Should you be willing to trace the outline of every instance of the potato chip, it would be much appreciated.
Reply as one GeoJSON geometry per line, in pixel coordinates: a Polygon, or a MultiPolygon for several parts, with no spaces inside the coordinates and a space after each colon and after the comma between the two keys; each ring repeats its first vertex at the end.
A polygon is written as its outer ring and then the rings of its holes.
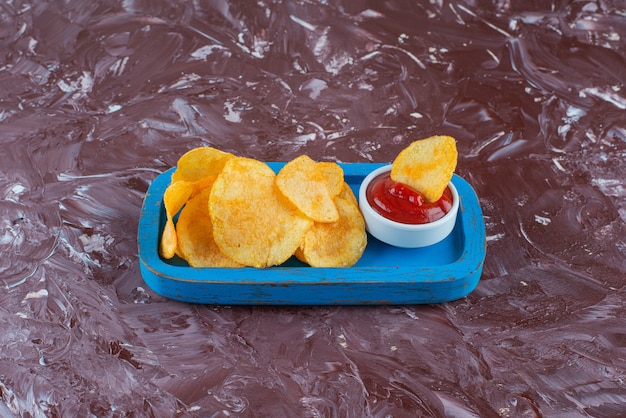
{"type": "Polygon", "coordinates": [[[166,259],[171,259],[176,254],[177,246],[177,239],[176,232],[174,224],[169,218],[166,222],[161,238],[159,250],[160,256],[166,259]]]}
{"type": "Polygon", "coordinates": [[[177,238],[173,221],[174,216],[178,213],[188,200],[194,191],[193,183],[186,181],[177,181],[169,185],[165,191],[163,201],[166,213],[166,224],[162,236],[160,246],[160,253],[163,258],[170,259],[175,255],[177,247],[177,238]]]}
{"type": "Polygon", "coordinates": [[[217,175],[210,175],[208,176],[203,178],[197,181],[193,182],[193,191],[190,198],[191,198],[197,195],[203,191],[208,188],[211,188],[217,177],[217,175]]]}
{"type": "Polygon", "coordinates": [[[208,186],[196,196],[189,200],[181,212],[176,227],[176,231],[178,239],[178,249],[182,258],[183,258],[193,267],[241,267],[241,265],[225,255],[221,251],[215,242],[213,235],[213,229],[210,217],[208,211],[208,203],[211,190],[208,186]]]}
{"type": "Polygon", "coordinates": [[[322,174],[326,182],[326,186],[330,194],[333,198],[337,196],[342,190],[344,182],[344,175],[343,170],[337,163],[331,162],[318,162],[316,167],[322,174]]]}
{"type": "Polygon", "coordinates": [[[340,216],[337,222],[329,223],[314,223],[313,227],[305,234],[304,242],[295,254],[297,258],[313,267],[350,267],[358,261],[364,252],[367,242],[364,219],[359,209],[356,198],[349,187],[345,185],[340,193],[334,200],[340,216]]]}
{"type": "Polygon", "coordinates": [[[458,154],[455,139],[449,136],[434,136],[429,138],[416,141],[400,152],[392,164],[391,177],[394,181],[403,183],[423,194],[428,201],[433,202],[439,200],[450,181],[456,167],[458,154]]]}
{"type": "Polygon", "coordinates": [[[208,147],[203,147],[187,152],[179,161],[179,165],[172,175],[172,182],[164,192],[164,204],[167,216],[166,223],[162,236],[159,250],[162,257],[170,260],[177,252],[177,236],[173,220],[174,216],[178,213],[188,200],[213,184],[217,175],[222,170],[224,161],[234,156],[208,147]],[[201,167],[192,168],[193,164],[205,165],[201,167]]]}
{"type": "Polygon", "coordinates": [[[172,182],[176,182],[182,180],[193,182],[199,181],[206,177],[213,176],[217,176],[222,170],[226,162],[230,159],[236,157],[232,154],[224,152],[212,147],[199,147],[189,151],[179,158],[177,163],[177,167],[172,176],[172,182]]]}
{"type": "Polygon", "coordinates": [[[350,187],[345,181],[342,185],[342,187],[340,197],[347,200],[351,201],[352,203],[358,207],[358,201],[354,193],[350,187]]]}
{"type": "MultiPolygon", "coordinates": [[[[339,215],[333,201],[333,197],[328,187],[327,171],[318,168],[318,164],[308,156],[302,155],[285,164],[276,177],[276,184],[282,194],[294,204],[297,208],[314,221],[319,222],[332,222],[337,221],[339,215]]],[[[342,173],[340,184],[344,181],[342,173]]]]}
{"type": "Polygon", "coordinates": [[[238,157],[228,161],[214,183],[209,198],[209,213],[212,223],[215,242],[224,254],[241,264],[256,267],[264,267],[280,264],[290,258],[303,241],[304,234],[314,224],[283,196],[276,186],[276,175],[267,164],[248,158],[238,157]]]}
{"type": "Polygon", "coordinates": [[[165,191],[163,201],[165,207],[166,213],[169,218],[173,218],[181,209],[190,198],[194,191],[194,183],[187,181],[178,181],[170,184],[165,191]]]}

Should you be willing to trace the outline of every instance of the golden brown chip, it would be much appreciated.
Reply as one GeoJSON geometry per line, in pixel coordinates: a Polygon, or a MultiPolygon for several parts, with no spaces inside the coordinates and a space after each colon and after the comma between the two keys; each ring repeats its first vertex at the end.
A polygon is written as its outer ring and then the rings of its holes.
{"type": "Polygon", "coordinates": [[[160,253],[163,258],[170,259],[175,255],[177,247],[177,238],[173,221],[174,216],[178,213],[188,200],[194,191],[193,183],[186,181],[177,181],[168,186],[164,193],[163,203],[166,211],[166,224],[161,238],[160,247],[160,253]]]}
{"type": "Polygon", "coordinates": [[[334,199],[340,216],[338,221],[331,223],[315,223],[311,229],[305,234],[304,243],[296,253],[296,257],[313,267],[350,267],[358,261],[364,252],[367,242],[367,235],[365,229],[365,223],[357,204],[350,198],[351,189],[344,189],[341,194],[334,199]]]}
{"type": "Polygon", "coordinates": [[[187,181],[178,181],[170,184],[165,191],[163,201],[165,207],[166,213],[169,218],[172,218],[176,215],[189,199],[194,191],[194,183],[187,181]]]}
{"type": "Polygon", "coordinates": [[[344,175],[343,170],[337,163],[331,162],[318,162],[316,166],[317,170],[321,172],[326,182],[326,186],[330,194],[333,198],[338,195],[341,191],[343,187],[344,181],[344,175]]]}
{"type": "Polygon", "coordinates": [[[319,222],[335,222],[339,217],[331,193],[328,188],[328,181],[324,171],[318,169],[317,163],[306,155],[302,155],[285,164],[276,177],[276,183],[280,192],[302,212],[314,221],[319,222]]]}
{"type": "Polygon", "coordinates": [[[394,181],[403,183],[423,194],[428,201],[433,202],[439,200],[451,179],[457,163],[458,156],[455,139],[449,136],[434,136],[429,138],[416,141],[400,152],[392,164],[391,177],[394,181]]]}
{"type": "Polygon", "coordinates": [[[224,152],[212,147],[199,147],[189,151],[180,157],[177,163],[177,167],[172,176],[172,182],[183,180],[193,182],[199,181],[208,176],[217,176],[221,171],[228,160],[235,157],[233,154],[224,152]]]}
{"type": "Polygon", "coordinates": [[[203,191],[208,188],[211,188],[217,177],[217,175],[210,175],[206,177],[205,177],[200,180],[193,182],[193,191],[191,197],[193,197],[197,195],[203,191]]]}
{"type": "Polygon", "coordinates": [[[212,187],[209,199],[209,212],[213,226],[213,234],[216,243],[224,254],[242,264],[255,267],[263,267],[281,264],[289,258],[301,244],[305,233],[311,227],[313,222],[305,216],[282,195],[275,184],[276,175],[267,164],[248,158],[238,157],[228,161],[212,187]]]}
{"type": "Polygon", "coordinates": [[[177,238],[175,229],[174,225],[172,221],[168,219],[166,222],[161,238],[159,250],[160,256],[166,259],[170,259],[176,254],[177,246],[177,238]]]}
{"type": "Polygon", "coordinates": [[[178,238],[178,249],[180,256],[186,260],[191,267],[240,267],[242,266],[222,253],[216,244],[213,237],[213,229],[208,211],[208,204],[211,188],[206,188],[188,202],[180,214],[176,227],[176,231],[178,238]]]}
{"type": "Polygon", "coordinates": [[[350,187],[345,181],[342,186],[342,188],[339,195],[338,196],[344,199],[351,201],[354,205],[358,207],[358,201],[354,193],[350,187]]]}

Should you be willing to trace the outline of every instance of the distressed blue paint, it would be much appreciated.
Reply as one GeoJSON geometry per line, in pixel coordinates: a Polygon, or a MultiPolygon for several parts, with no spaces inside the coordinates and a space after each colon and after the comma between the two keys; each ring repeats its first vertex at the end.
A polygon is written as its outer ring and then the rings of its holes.
{"type": "MultiPolygon", "coordinates": [[[[280,305],[365,304],[427,304],[451,301],[468,295],[477,285],[482,271],[485,255],[485,227],[480,206],[475,192],[467,182],[456,174],[452,180],[461,195],[461,205],[456,226],[451,235],[443,241],[433,246],[416,249],[400,249],[386,245],[369,236],[368,246],[359,262],[351,268],[310,268],[294,258],[282,265],[264,269],[248,268],[191,268],[181,259],[163,260],[158,256],[158,245],[165,218],[162,200],[163,194],[171,179],[172,169],[156,177],[146,194],[139,224],[138,242],[141,270],[145,283],[157,293],[168,298],[186,302],[208,304],[273,304],[280,305]]],[[[356,194],[361,181],[368,173],[383,164],[354,163],[342,165],[346,180],[356,194]]],[[[276,172],[284,163],[269,163],[276,172]]]]}

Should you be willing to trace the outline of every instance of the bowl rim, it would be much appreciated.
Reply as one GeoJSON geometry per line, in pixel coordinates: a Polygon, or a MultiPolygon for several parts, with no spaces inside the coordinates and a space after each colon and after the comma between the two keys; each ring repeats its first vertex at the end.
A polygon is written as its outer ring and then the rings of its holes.
{"type": "Polygon", "coordinates": [[[374,178],[383,173],[391,171],[392,164],[387,164],[372,171],[364,178],[359,188],[359,201],[362,212],[368,211],[367,215],[386,226],[398,229],[402,229],[408,231],[427,231],[438,227],[449,222],[450,218],[456,217],[460,204],[460,196],[451,179],[448,185],[452,194],[452,205],[449,211],[441,218],[435,221],[423,224],[408,224],[394,221],[385,217],[374,209],[369,202],[366,194],[368,186],[374,178]]]}

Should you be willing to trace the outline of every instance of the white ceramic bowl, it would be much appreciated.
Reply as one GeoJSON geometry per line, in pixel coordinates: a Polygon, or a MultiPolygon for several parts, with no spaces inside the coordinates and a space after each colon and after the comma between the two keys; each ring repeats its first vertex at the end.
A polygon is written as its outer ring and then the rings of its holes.
{"type": "Polygon", "coordinates": [[[366,196],[367,187],[372,180],[381,174],[391,170],[391,164],[378,168],[367,175],[360,186],[359,193],[359,205],[365,220],[367,231],[377,239],[393,246],[407,248],[418,248],[435,244],[446,238],[453,230],[456,222],[460,199],[457,190],[451,181],[448,186],[452,195],[452,207],[443,217],[433,222],[422,224],[406,224],[393,221],[384,217],[371,207],[366,196]]]}

